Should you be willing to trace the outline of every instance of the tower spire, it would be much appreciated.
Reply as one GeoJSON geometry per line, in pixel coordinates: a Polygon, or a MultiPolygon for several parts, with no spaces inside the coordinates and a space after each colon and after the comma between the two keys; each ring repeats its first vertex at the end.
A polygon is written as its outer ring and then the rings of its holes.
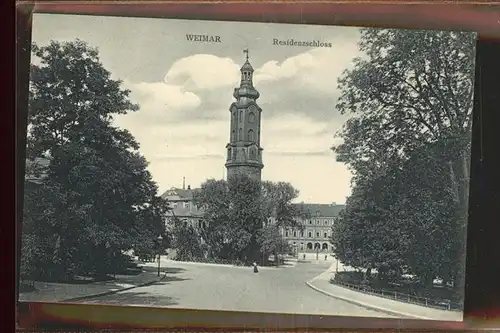
{"type": "Polygon", "coordinates": [[[249,51],[246,47],[243,52],[246,56],[246,60],[240,69],[241,75],[241,81],[239,87],[234,88],[233,96],[236,100],[231,105],[229,110],[231,114],[230,123],[230,139],[228,144],[226,145],[227,155],[225,166],[227,180],[236,174],[245,174],[250,176],[255,179],[261,180],[261,170],[264,166],[262,162],[262,149],[260,145],[260,140],[261,116],[262,110],[256,102],[260,95],[253,85],[253,76],[254,70],[249,60],[249,51]]]}

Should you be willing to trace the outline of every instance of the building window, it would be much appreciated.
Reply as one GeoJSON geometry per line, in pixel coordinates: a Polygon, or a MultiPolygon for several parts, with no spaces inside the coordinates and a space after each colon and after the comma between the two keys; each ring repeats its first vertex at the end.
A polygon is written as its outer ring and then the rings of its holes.
{"type": "Polygon", "coordinates": [[[248,132],[248,141],[253,141],[254,139],[254,132],[251,128],[248,132]]]}
{"type": "Polygon", "coordinates": [[[248,118],[249,123],[253,123],[255,120],[255,116],[253,112],[250,112],[249,115],[249,120],[248,118]]]}
{"type": "Polygon", "coordinates": [[[289,236],[289,232],[287,230],[285,233],[285,237],[288,237],[289,236]]]}
{"type": "Polygon", "coordinates": [[[312,237],[312,233],[310,232],[308,232],[308,237],[311,238],[312,237]]]}
{"type": "Polygon", "coordinates": [[[241,123],[243,120],[243,111],[240,111],[239,120],[241,123]]]}
{"type": "Polygon", "coordinates": [[[293,236],[296,237],[297,237],[297,233],[298,232],[294,231],[293,236]]]}
{"type": "Polygon", "coordinates": [[[325,231],[324,235],[324,238],[327,238],[327,233],[325,231]]]}
{"type": "Polygon", "coordinates": [[[316,233],[316,237],[320,238],[318,237],[320,237],[320,233],[318,232],[316,233]]]}
{"type": "Polygon", "coordinates": [[[301,237],[304,237],[304,231],[301,231],[301,237]]]}
{"type": "Polygon", "coordinates": [[[324,221],[325,225],[328,225],[328,220],[326,220],[324,221]]]}
{"type": "Polygon", "coordinates": [[[309,224],[312,224],[312,220],[309,220],[309,224]]]}

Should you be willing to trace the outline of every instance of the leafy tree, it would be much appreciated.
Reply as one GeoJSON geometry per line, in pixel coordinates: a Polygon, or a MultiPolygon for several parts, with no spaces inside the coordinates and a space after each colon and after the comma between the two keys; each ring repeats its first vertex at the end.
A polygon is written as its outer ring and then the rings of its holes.
{"type": "Polygon", "coordinates": [[[332,228],[331,242],[334,247],[334,251],[339,260],[354,268],[366,268],[366,278],[370,280],[372,269],[376,269],[379,273],[378,277],[382,280],[386,278],[388,273],[401,272],[403,265],[402,256],[405,245],[405,235],[396,220],[387,221],[388,212],[392,199],[392,190],[387,191],[387,184],[385,179],[379,178],[357,184],[347,201],[345,209],[340,214],[332,228]]]}
{"type": "Polygon", "coordinates": [[[262,227],[264,216],[261,203],[260,188],[260,182],[252,179],[244,175],[232,177],[228,181],[220,180],[209,180],[201,186],[200,191],[195,194],[194,203],[204,211],[205,226],[202,230],[202,236],[207,242],[212,256],[224,259],[239,259],[246,262],[252,261],[258,258],[256,238],[256,231],[262,227]]]}
{"type": "MultiPolygon", "coordinates": [[[[430,212],[429,223],[435,223],[439,215],[455,217],[454,232],[448,232],[449,237],[456,240],[453,258],[463,258],[455,260],[454,281],[459,290],[463,288],[463,259],[465,255],[465,218],[467,211],[469,150],[473,89],[474,47],[475,39],[473,33],[398,30],[390,29],[362,29],[361,34],[360,49],[366,56],[355,59],[353,67],[345,71],[339,81],[341,93],[337,107],[342,114],[349,113],[353,116],[345,125],[338,135],[343,139],[343,143],[333,148],[337,155],[337,160],[346,163],[354,173],[354,185],[374,179],[390,179],[391,169],[402,166],[413,154],[421,153],[434,144],[447,146],[454,154],[443,155],[440,163],[447,166],[447,178],[442,174],[440,186],[452,195],[455,204],[434,206],[424,204],[428,199],[429,189],[422,190],[417,180],[412,184],[418,188],[419,198],[413,198],[411,202],[418,202],[422,214],[431,209],[442,209],[441,213],[430,212]]],[[[401,198],[396,216],[401,220],[413,219],[411,215],[415,211],[407,210],[401,198]]],[[[453,228],[441,227],[448,231],[453,228]]],[[[389,231],[391,222],[387,222],[389,231]]],[[[427,166],[426,171],[432,172],[427,166]]]]}
{"type": "Polygon", "coordinates": [[[177,219],[174,221],[173,234],[173,245],[176,249],[176,259],[181,260],[190,260],[194,258],[202,258],[205,253],[198,230],[191,225],[186,221],[177,219]]]}
{"type": "Polygon", "coordinates": [[[273,254],[275,258],[275,265],[278,266],[280,262],[279,259],[280,254],[286,253],[290,248],[289,244],[284,238],[278,225],[276,224],[272,224],[261,228],[258,232],[257,240],[260,245],[260,250],[264,255],[264,257],[268,258],[269,254],[273,254]]]}
{"type": "Polygon", "coordinates": [[[265,227],[260,230],[258,240],[261,246],[261,250],[263,254],[263,258],[267,259],[271,253],[276,257],[275,263],[280,264],[277,259],[280,255],[290,250],[288,244],[284,239],[280,231],[290,228],[295,230],[304,231],[304,226],[303,221],[310,217],[310,213],[301,206],[293,202],[299,195],[299,191],[293,187],[290,183],[264,181],[262,184],[262,205],[266,219],[271,218],[273,223],[269,225],[265,223],[265,227]]]}
{"type": "Polygon", "coordinates": [[[207,243],[209,255],[217,258],[239,260],[249,263],[253,261],[261,262],[261,258],[267,258],[270,253],[280,254],[287,250],[281,235],[277,236],[276,231],[284,227],[302,228],[300,218],[307,218],[307,212],[291,202],[298,196],[298,191],[287,183],[260,182],[244,175],[240,175],[231,178],[227,181],[221,180],[209,180],[202,185],[200,191],[195,194],[194,202],[204,211],[204,222],[201,232],[202,237],[207,243]],[[265,225],[272,216],[275,221],[274,227],[265,225]]]}
{"type": "Polygon", "coordinates": [[[287,228],[294,228],[302,231],[304,227],[303,220],[309,218],[310,214],[300,205],[298,205],[293,202],[299,195],[299,191],[293,187],[290,183],[282,182],[276,182],[264,181],[262,184],[262,193],[266,216],[271,216],[275,218],[275,223],[278,227],[287,228]]]}
{"type": "Polygon", "coordinates": [[[31,66],[29,110],[29,130],[27,152],[29,159],[45,157],[51,160],[41,187],[44,191],[41,200],[46,207],[40,217],[30,216],[29,208],[25,212],[25,221],[36,220],[54,246],[52,260],[60,275],[69,276],[80,273],[93,272],[98,275],[104,275],[114,266],[110,264],[120,256],[122,251],[155,235],[162,233],[163,223],[162,215],[167,207],[157,198],[157,187],[147,169],[147,161],[138,153],[139,145],[130,133],[113,125],[113,116],[140,109],[128,99],[130,91],[121,88],[121,81],[112,79],[110,72],[105,69],[99,60],[98,51],[79,40],[71,42],[52,42],[43,48],[33,44],[32,53],[39,61],[31,66]]]}

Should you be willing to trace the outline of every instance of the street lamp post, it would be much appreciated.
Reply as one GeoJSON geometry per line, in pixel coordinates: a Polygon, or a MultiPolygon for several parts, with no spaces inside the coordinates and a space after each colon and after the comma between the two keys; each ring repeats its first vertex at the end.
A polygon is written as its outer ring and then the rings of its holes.
{"type": "Polygon", "coordinates": [[[159,278],[160,274],[160,271],[161,247],[162,242],[163,238],[160,234],[157,239],[158,243],[158,270],[157,275],[159,278]]]}
{"type": "Polygon", "coordinates": [[[316,246],[316,260],[319,260],[319,248],[320,247],[316,246]]]}

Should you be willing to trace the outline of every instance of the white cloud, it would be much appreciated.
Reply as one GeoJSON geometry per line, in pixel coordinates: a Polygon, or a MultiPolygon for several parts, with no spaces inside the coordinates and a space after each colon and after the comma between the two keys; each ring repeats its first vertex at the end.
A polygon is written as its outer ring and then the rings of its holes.
{"type": "Polygon", "coordinates": [[[340,53],[337,47],[329,48],[317,48],[286,59],[281,64],[273,60],[266,63],[255,71],[255,84],[278,81],[281,80],[292,80],[294,83],[307,88],[308,90],[331,91],[335,81],[341,74],[343,70],[350,67],[354,58],[360,53],[355,43],[346,44],[344,44],[340,53]]]}
{"type": "MultiPolygon", "coordinates": [[[[132,90],[132,98],[140,103],[141,109],[138,113],[117,118],[117,124],[130,130],[141,144],[141,151],[150,163],[149,168],[162,191],[172,186],[179,186],[184,176],[192,186],[198,186],[208,178],[221,178],[224,172],[225,149],[229,136],[229,121],[221,112],[226,112],[230,98],[220,98],[220,121],[180,121],[184,112],[203,112],[204,96],[209,91],[213,95],[215,89],[230,95],[233,89],[239,82],[239,66],[230,59],[204,54],[199,54],[180,59],[173,64],[166,74],[164,82],[131,84],[126,87],[132,90]]],[[[289,181],[301,191],[300,201],[328,203],[332,201],[343,202],[350,185],[350,173],[343,164],[337,163],[330,148],[334,142],[334,134],[341,126],[342,119],[333,117],[319,121],[305,114],[283,109],[269,118],[263,113],[261,140],[264,151],[263,159],[265,166],[262,179],[289,181]]],[[[314,108],[314,91],[330,94],[335,93],[336,85],[332,83],[350,63],[357,49],[345,46],[342,53],[331,49],[314,49],[289,58],[282,62],[269,61],[255,71],[256,85],[265,88],[267,101],[274,94],[279,99],[290,89],[296,89],[297,85],[306,87],[311,97],[310,107],[314,108]],[[272,93],[275,86],[280,86],[279,93],[272,93]]]]}
{"type": "Polygon", "coordinates": [[[168,84],[181,84],[189,89],[210,90],[222,87],[231,86],[235,86],[238,82],[239,76],[239,65],[229,58],[223,58],[208,54],[197,54],[177,60],[170,68],[165,76],[165,82],[168,84]]]}

